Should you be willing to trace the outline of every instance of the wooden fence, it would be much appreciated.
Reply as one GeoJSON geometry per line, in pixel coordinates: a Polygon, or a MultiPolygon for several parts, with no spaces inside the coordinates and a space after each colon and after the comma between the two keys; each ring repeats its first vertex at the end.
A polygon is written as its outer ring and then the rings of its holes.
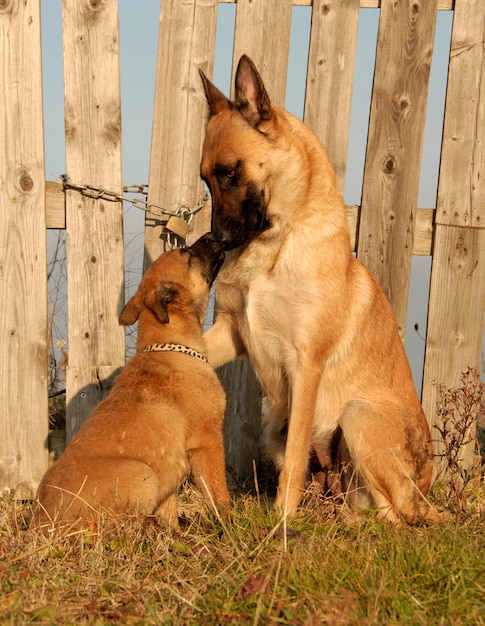
{"type": "MultiPolygon", "coordinates": [[[[485,300],[485,109],[484,0],[237,0],[233,66],[243,52],[249,54],[260,69],[274,104],[284,104],[293,5],[313,6],[304,117],[326,146],[344,190],[357,35],[361,8],[380,9],[378,40],[361,207],[348,207],[354,250],[378,278],[393,305],[404,336],[412,255],[432,255],[432,265],[422,398],[427,417],[432,422],[436,398],[435,381],[455,386],[463,369],[480,366],[485,300]],[[431,58],[438,10],[454,11],[437,205],[434,211],[418,209],[417,199],[431,58]]],[[[67,229],[68,300],[67,437],[71,437],[109,387],[109,382],[125,361],[125,337],[116,320],[124,302],[123,203],[88,196],[45,179],[43,136],[40,0],[3,0],[0,4],[0,321],[0,412],[3,434],[0,443],[0,490],[13,488],[20,497],[30,497],[49,462],[48,447],[46,228],[67,229]]],[[[162,0],[161,7],[148,201],[161,207],[194,206],[203,193],[199,164],[207,108],[197,69],[212,75],[218,10],[218,0],[162,0]]],[[[118,5],[116,0],[71,0],[62,3],[67,177],[73,181],[122,193],[118,5]]],[[[220,372],[228,389],[227,446],[229,463],[241,478],[252,474],[252,459],[257,457],[260,413],[259,391],[246,364],[237,361],[220,372]]],[[[146,214],[145,257],[147,263],[163,250],[164,220],[158,213],[146,214]]],[[[194,217],[192,239],[209,228],[209,206],[194,217]]]]}

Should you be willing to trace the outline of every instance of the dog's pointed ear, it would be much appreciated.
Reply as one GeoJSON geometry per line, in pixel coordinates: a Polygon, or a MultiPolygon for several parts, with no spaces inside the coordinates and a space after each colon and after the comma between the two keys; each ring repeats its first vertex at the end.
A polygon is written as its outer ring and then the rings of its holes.
{"type": "Polygon", "coordinates": [[[168,304],[174,301],[179,293],[178,285],[173,282],[167,282],[162,284],[155,290],[153,301],[147,304],[156,316],[160,323],[165,324],[169,324],[168,304]]]}
{"type": "Polygon", "coordinates": [[[203,84],[207,101],[209,105],[209,117],[215,115],[222,110],[230,107],[230,102],[226,96],[216,87],[214,86],[201,69],[199,71],[203,84]]]}
{"type": "Polygon", "coordinates": [[[121,313],[119,317],[119,325],[131,325],[135,323],[138,319],[140,311],[139,307],[136,300],[136,293],[126,304],[121,313]]]}
{"type": "Polygon", "coordinates": [[[236,73],[235,84],[235,102],[238,109],[246,120],[255,128],[261,121],[271,119],[272,114],[270,101],[262,80],[252,60],[248,56],[242,55],[239,61],[236,73]]]}

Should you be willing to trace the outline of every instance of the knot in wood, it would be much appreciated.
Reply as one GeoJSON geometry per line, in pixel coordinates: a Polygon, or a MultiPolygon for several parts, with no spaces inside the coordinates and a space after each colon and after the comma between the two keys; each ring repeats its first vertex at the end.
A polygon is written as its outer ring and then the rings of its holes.
{"type": "Polygon", "coordinates": [[[10,1],[12,0],[0,0],[0,12],[5,12],[5,13],[12,10],[13,6],[13,2],[10,1]]]}
{"type": "Polygon", "coordinates": [[[93,11],[99,11],[103,9],[104,8],[105,0],[89,0],[88,7],[93,11]]]}
{"type": "Polygon", "coordinates": [[[20,184],[20,188],[25,192],[29,192],[33,189],[34,184],[33,180],[29,173],[25,171],[24,170],[21,174],[19,182],[20,184]]]}
{"type": "Polygon", "coordinates": [[[394,159],[391,155],[387,155],[384,160],[382,168],[384,173],[388,175],[392,174],[395,172],[396,168],[394,159]]]}
{"type": "Polygon", "coordinates": [[[105,4],[106,4],[105,0],[88,0],[84,6],[84,14],[87,20],[94,20],[98,19],[99,14],[105,9],[105,4]]]}

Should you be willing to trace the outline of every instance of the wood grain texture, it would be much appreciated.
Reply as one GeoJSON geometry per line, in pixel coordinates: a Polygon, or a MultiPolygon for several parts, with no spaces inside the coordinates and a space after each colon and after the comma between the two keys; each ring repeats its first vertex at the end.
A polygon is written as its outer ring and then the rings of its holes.
{"type": "MultiPolygon", "coordinates": [[[[268,0],[264,2],[254,2],[250,0],[241,0],[237,3],[233,57],[233,77],[230,97],[234,99],[234,78],[237,65],[242,54],[247,54],[255,64],[262,78],[272,104],[284,107],[285,102],[292,10],[292,0],[268,0]]],[[[218,373],[226,391],[227,403],[225,423],[225,445],[227,453],[227,463],[240,481],[247,481],[253,478],[253,460],[258,464],[260,447],[261,417],[261,388],[249,363],[245,358],[219,368],[218,373]]]]}
{"type": "Polygon", "coordinates": [[[38,0],[9,0],[2,3],[0,14],[0,247],[0,349],[2,373],[0,380],[0,416],[2,427],[0,441],[0,494],[6,489],[13,489],[18,498],[31,498],[48,464],[47,438],[48,433],[47,362],[47,314],[45,192],[40,27],[40,6],[38,0]]]}
{"type": "Polygon", "coordinates": [[[65,229],[66,225],[66,219],[65,196],[62,182],[50,181],[46,181],[45,186],[45,197],[46,219],[46,224],[47,228],[58,229],[65,229]]]}
{"type": "Polygon", "coordinates": [[[457,0],[454,19],[452,42],[450,54],[449,77],[446,104],[446,111],[443,135],[436,223],[485,228],[485,182],[484,178],[485,162],[485,26],[484,22],[485,6],[483,0],[457,0]]]}
{"type": "MultiPolygon", "coordinates": [[[[372,8],[376,9],[381,7],[382,0],[359,0],[360,8],[372,8]]],[[[454,0],[438,0],[438,10],[452,10],[454,6],[454,0]]],[[[316,0],[293,0],[293,6],[313,6],[316,0]]],[[[229,3],[234,4],[241,0],[219,0],[219,3],[229,3]]]]}
{"type": "MultiPolygon", "coordinates": [[[[453,26],[440,174],[439,180],[429,304],[423,388],[423,405],[428,418],[432,424],[437,397],[433,381],[455,388],[462,372],[472,366],[479,372],[485,308],[485,186],[483,182],[485,158],[485,100],[484,96],[485,74],[485,5],[482,0],[456,0],[453,26]]],[[[467,458],[470,463],[473,458],[473,447],[469,447],[467,458]]]]}
{"type": "Polygon", "coordinates": [[[259,383],[246,359],[238,359],[237,361],[218,369],[219,378],[226,390],[226,414],[224,428],[224,438],[227,467],[231,475],[242,481],[251,481],[253,474],[253,462],[258,464],[260,448],[261,412],[261,395],[259,383]]]}
{"type": "Polygon", "coordinates": [[[358,244],[357,249],[358,256],[376,276],[395,311],[401,336],[404,340],[413,244],[414,225],[418,192],[430,66],[432,56],[436,16],[436,0],[395,2],[389,0],[382,2],[368,140],[364,177],[358,244]]]}
{"type": "MultiPolygon", "coordinates": [[[[266,0],[262,2],[255,2],[251,0],[239,0],[236,9],[236,18],[233,57],[233,75],[242,54],[247,54],[255,64],[262,78],[272,104],[285,107],[286,85],[291,26],[292,8],[292,0],[266,0]]],[[[231,97],[234,98],[234,81],[231,85],[231,97]]]]}
{"type": "Polygon", "coordinates": [[[359,0],[314,0],[313,5],[304,115],[304,120],[316,134],[322,142],[336,171],[340,194],[344,194],[348,140],[349,134],[359,13],[359,0]]]}
{"type": "MultiPolygon", "coordinates": [[[[67,436],[69,440],[104,394],[95,392],[103,386],[98,385],[80,410],[75,398],[81,391],[80,385],[102,366],[106,372],[115,371],[125,362],[124,329],[118,325],[118,317],[124,302],[123,216],[121,203],[87,198],[76,191],[67,191],[66,204],[68,300],[68,331],[69,363],[66,375],[67,401],[67,436]],[[77,372],[84,369],[88,373],[80,377],[77,372]]],[[[66,151],[67,176],[75,183],[95,185],[120,193],[122,188],[121,163],[121,125],[118,16],[116,0],[64,0],[62,4],[64,59],[66,151]]]]}
{"type": "MultiPolygon", "coordinates": [[[[455,226],[437,225],[435,235],[430,290],[422,398],[423,408],[431,426],[436,420],[436,410],[437,392],[435,383],[443,384],[450,388],[459,386],[460,374],[472,366],[480,372],[481,351],[485,306],[485,230],[455,226]]],[[[474,455],[474,445],[468,447],[463,459],[471,465],[474,455]]],[[[441,451],[441,446],[436,429],[432,428],[432,435],[436,451],[441,451]]]]}
{"type": "MultiPolygon", "coordinates": [[[[360,4],[361,8],[381,8],[383,4],[386,0],[360,0],[360,4]]],[[[454,0],[438,0],[437,5],[437,10],[452,10],[454,5],[454,0]]]]}
{"type": "MultiPolygon", "coordinates": [[[[199,167],[202,144],[205,134],[204,121],[207,115],[207,105],[198,70],[202,69],[208,77],[212,76],[218,0],[164,0],[161,4],[154,111],[149,181],[149,202],[173,211],[181,204],[193,208],[204,193],[204,185],[200,178],[199,167]]],[[[147,212],[145,235],[145,269],[165,248],[163,219],[147,212]]],[[[210,207],[206,206],[192,221],[192,232],[189,243],[210,229],[210,207]]]]}

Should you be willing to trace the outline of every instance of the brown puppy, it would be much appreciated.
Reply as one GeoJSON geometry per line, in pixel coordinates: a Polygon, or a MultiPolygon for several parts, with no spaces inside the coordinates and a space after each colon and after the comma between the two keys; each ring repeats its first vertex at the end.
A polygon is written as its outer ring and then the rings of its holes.
{"type": "Polygon", "coordinates": [[[201,174],[211,191],[213,207],[212,230],[229,251],[216,283],[217,318],[206,336],[209,360],[215,368],[246,353],[267,397],[266,440],[280,473],[276,505],[284,514],[294,514],[301,500],[309,456],[313,452],[327,471],[335,472],[334,462],[341,458],[352,462],[344,477],[343,489],[352,491],[348,498],[358,507],[375,506],[386,520],[414,522],[423,519],[436,523],[440,518],[425,498],[432,476],[432,450],[428,425],[417,397],[392,308],[374,277],[351,253],[348,226],[343,201],[337,191],[335,173],[319,140],[305,124],[281,108],[272,106],[258,72],[249,58],[241,57],[235,78],[235,102],[230,101],[201,73],[210,110],[201,163],[201,174]],[[339,433],[337,458],[332,458],[331,448],[339,433]]]}
{"type": "Polygon", "coordinates": [[[57,526],[85,524],[103,514],[110,516],[129,514],[153,515],[177,529],[176,493],[182,482],[191,474],[199,489],[220,505],[228,506],[229,496],[226,481],[222,431],[225,406],[225,395],[215,373],[204,357],[205,345],[202,336],[202,327],[211,283],[223,259],[222,247],[209,234],[199,239],[191,248],[174,250],[160,256],[146,272],[136,293],[126,305],[120,316],[120,323],[126,325],[139,321],[137,351],[120,374],[108,398],[101,402],[70,443],[62,456],[46,473],[39,486],[32,524],[48,530],[57,526]]]}

